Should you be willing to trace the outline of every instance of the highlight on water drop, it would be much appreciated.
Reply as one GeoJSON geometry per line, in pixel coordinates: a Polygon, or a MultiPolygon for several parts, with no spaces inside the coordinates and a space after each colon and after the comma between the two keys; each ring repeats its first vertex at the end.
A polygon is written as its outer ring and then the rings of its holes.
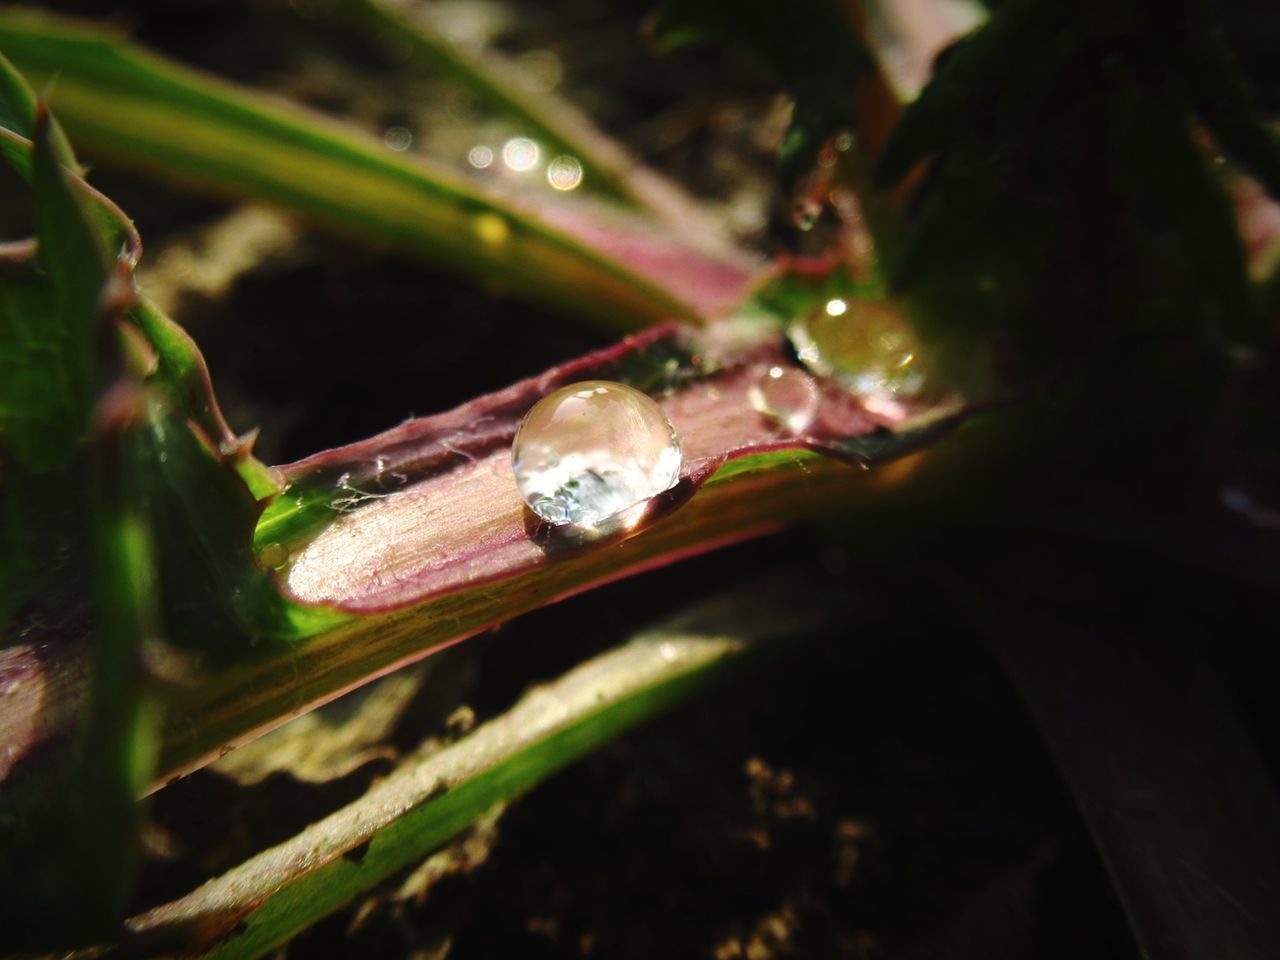
{"type": "Polygon", "coordinates": [[[585,532],[626,525],[638,519],[652,499],[675,486],[680,476],[681,452],[675,429],[660,406],[649,396],[625,384],[594,379],[569,385],[550,393],[531,408],[519,427],[512,449],[512,463],[518,490],[533,513],[551,524],[585,532]]]}

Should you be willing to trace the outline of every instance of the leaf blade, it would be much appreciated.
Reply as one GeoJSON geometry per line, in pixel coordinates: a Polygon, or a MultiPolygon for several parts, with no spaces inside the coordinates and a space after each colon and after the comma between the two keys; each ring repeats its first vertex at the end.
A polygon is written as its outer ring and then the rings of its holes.
{"type": "MultiPolygon", "coordinates": [[[[688,291],[668,286],[660,273],[638,269],[575,236],[566,217],[550,227],[538,214],[484,194],[453,173],[427,162],[396,155],[347,127],[281,101],[267,100],[71,22],[25,12],[0,13],[0,42],[19,66],[35,76],[58,75],[57,109],[77,140],[107,159],[218,192],[259,198],[293,209],[326,226],[437,261],[475,278],[503,277],[518,293],[559,304],[623,330],[671,317],[697,321],[704,313],[688,291]]],[[[629,229],[637,238],[653,232],[652,225],[632,224],[629,229]]],[[[677,237],[656,234],[650,242],[681,245],[677,237]]],[[[741,273],[752,268],[739,259],[727,266],[741,273]]]]}

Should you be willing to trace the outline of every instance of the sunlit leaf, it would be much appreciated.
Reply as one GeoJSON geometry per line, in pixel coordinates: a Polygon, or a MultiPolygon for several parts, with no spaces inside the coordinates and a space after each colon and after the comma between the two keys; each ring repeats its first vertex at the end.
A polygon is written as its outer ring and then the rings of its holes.
{"type": "MultiPolygon", "coordinates": [[[[607,214],[602,230],[592,206],[566,198],[553,227],[537,210],[489,197],[457,175],[426,160],[398,155],[354,129],[148,54],[100,29],[24,11],[0,12],[0,44],[19,67],[37,79],[58,75],[54,107],[78,143],[101,157],[210,190],[272,201],[337,229],[443,263],[485,281],[501,277],[511,290],[580,311],[613,329],[628,329],[666,318],[696,319],[710,312],[707,293],[638,259],[634,268],[628,247],[683,252],[682,258],[733,274],[738,294],[748,281],[753,264],[738,254],[726,262],[688,246],[678,237],[649,223],[607,214]],[[610,253],[610,235],[621,253],[610,253]]],[[[723,294],[709,302],[726,306],[723,294]]]]}

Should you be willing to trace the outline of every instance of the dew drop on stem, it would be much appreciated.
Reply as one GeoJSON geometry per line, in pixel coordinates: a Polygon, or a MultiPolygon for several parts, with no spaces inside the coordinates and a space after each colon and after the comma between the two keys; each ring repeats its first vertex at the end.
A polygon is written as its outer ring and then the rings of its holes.
{"type": "Polygon", "coordinates": [[[763,416],[779,425],[792,434],[800,434],[809,428],[816,416],[820,402],[820,392],[813,378],[803,371],[793,368],[776,365],[767,367],[761,367],[755,380],[748,390],[748,398],[753,408],[763,416]]]}
{"type": "Polygon", "coordinates": [[[815,375],[835,380],[852,393],[865,398],[887,400],[919,396],[925,383],[917,338],[903,315],[891,304],[876,300],[834,298],[790,325],[788,334],[800,362],[815,375]]]}
{"type": "Polygon", "coordinates": [[[596,380],[570,384],[541,399],[526,415],[514,439],[512,458],[517,487],[532,512],[552,524],[589,532],[629,515],[678,483],[682,455],[675,430],[659,405],[647,395],[623,383],[596,380]]]}

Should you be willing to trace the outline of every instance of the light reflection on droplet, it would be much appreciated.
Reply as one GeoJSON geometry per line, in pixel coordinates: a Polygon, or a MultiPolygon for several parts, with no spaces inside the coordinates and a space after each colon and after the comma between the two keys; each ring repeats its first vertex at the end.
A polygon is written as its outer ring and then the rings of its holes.
{"type": "Polygon", "coordinates": [[[528,171],[537,165],[540,153],[539,145],[534,141],[526,137],[517,137],[509,139],[504,145],[502,153],[504,162],[511,170],[519,172],[528,171]]]}
{"type": "Polygon", "coordinates": [[[540,400],[523,419],[512,448],[513,469],[521,496],[536,515],[553,524],[589,532],[620,518],[639,516],[635,511],[677,483],[681,462],[680,446],[674,429],[660,406],[649,396],[624,384],[607,381],[586,381],[561,388],[540,400]]]}
{"type": "Polygon", "coordinates": [[[843,299],[839,298],[833,298],[826,303],[824,308],[827,314],[832,317],[838,317],[843,315],[847,312],[848,306],[847,302],[843,299]]]}
{"type": "Polygon", "coordinates": [[[551,186],[557,190],[564,191],[573,190],[581,184],[583,177],[583,169],[581,164],[575,157],[568,155],[560,155],[553,159],[547,167],[547,179],[551,186]]]}
{"type": "Polygon", "coordinates": [[[802,433],[811,425],[816,416],[820,401],[820,392],[812,377],[797,369],[776,365],[761,369],[759,375],[748,391],[749,402],[756,411],[795,434],[802,433]]]}
{"type": "Polygon", "coordinates": [[[408,129],[401,126],[392,126],[385,131],[383,137],[384,144],[390,149],[397,152],[403,152],[411,146],[413,141],[413,133],[408,129]]]}
{"type": "Polygon", "coordinates": [[[495,159],[493,150],[485,144],[477,144],[470,149],[468,153],[468,161],[471,166],[478,169],[485,169],[491,166],[495,159]]]}

